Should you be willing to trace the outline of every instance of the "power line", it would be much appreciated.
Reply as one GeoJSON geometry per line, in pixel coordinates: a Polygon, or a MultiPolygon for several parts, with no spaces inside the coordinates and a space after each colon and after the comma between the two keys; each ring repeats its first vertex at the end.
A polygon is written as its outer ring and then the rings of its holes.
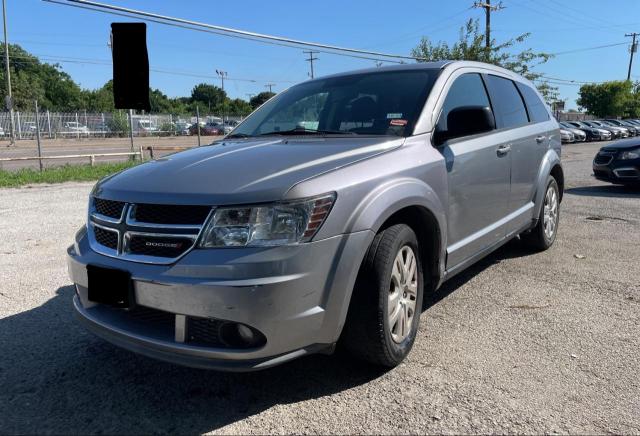
{"type": "Polygon", "coordinates": [[[211,33],[220,34],[263,42],[267,41],[280,45],[313,47],[320,51],[324,50],[333,54],[351,55],[355,57],[362,57],[362,55],[374,56],[378,58],[369,60],[380,60],[379,58],[388,58],[385,62],[395,62],[391,59],[422,60],[426,59],[403,55],[377,52],[305,41],[247,31],[173,17],[122,7],[86,0],[42,0],[48,2],[68,6],[74,6],[86,9],[119,15],[125,14],[129,17],[143,17],[143,19],[167,25],[177,25],[183,27],[205,29],[211,33]]]}
{"type": "Polygon", "coordinates": [[[557,56],[567,54],[575,53],[585,51],[595,50],[599,49],[612,47],[616,46],[625,45],[627,44],[626,40],[625,42],[615,43],[604,45],[595,46],[591,47],[581,48],[569,50],[559,52],[551,53],[552,56],[557,56]]]}

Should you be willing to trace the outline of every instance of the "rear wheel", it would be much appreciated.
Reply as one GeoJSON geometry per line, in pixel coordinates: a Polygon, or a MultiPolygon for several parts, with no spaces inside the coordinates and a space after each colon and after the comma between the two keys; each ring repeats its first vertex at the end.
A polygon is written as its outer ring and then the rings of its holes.
{"type": "Polygon", "coordinates": [[[423,274],[418,243],[414,231],[406,224],[398,224],[390,227],[376,235],[362,266],[349,309],[348,316],[341,339],[343,344],[350,353],[357,357],[377,365],[391,367],[398,365],[409,353],[413,345],[418,327],[422,305],[423,289],[423,274]]]}
{"type": "Polygon", "coordinates": [[[550,176],[548,177],[543,203],[537,225],[528,232],[522,235],[522,239],[533,248],[542,251],[548,249],[555,241],[559,222],[560,202],[560,198],[558,185],[554,177],[550,176]]]}

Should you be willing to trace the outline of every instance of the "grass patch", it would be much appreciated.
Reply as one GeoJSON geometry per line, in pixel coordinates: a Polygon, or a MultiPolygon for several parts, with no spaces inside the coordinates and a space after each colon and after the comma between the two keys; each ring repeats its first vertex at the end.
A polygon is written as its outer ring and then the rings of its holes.
{"type": "Polygon", "coordinates": [[[139,164],[139,161],[127,161],[125,162],[96,164],[95,166],[85,165],[66,165],[58,167],[46,168],[42,171],[31,169],[22,169],[15,171],[0,170],[0,187],[18,187],[30,184],[45,183],[51,184],[72,181],[88,181],[97,180],[108,175],[139,164]]]}

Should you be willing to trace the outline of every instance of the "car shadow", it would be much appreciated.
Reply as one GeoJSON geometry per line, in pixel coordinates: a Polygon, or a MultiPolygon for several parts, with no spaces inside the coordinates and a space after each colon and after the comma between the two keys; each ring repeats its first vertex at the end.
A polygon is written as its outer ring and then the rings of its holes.
{"type": "Polygon", "coordinates": [[[640,186],[608,185],[598,185],[596,186],[588,186],[569,188],[564,191],[567,194],[582,196],[605,197],[630,198],[640,198],[640,186]]]}
{"type": "Polygon", "coordinates": [[[72,286],[58,288],[55,297],[35,309],[0,319],[0,411],[0,434],[79,433],[133,434],[148,433],[205,433],[254,415],[279,404],[300,402],[329,395],[364,384],[384,375],[385,371],[351,360],[340,352],[332,356],[316,355],[303,358],[275,368],[253,373],[227,373],[188,368],[157,361],[122,350],[86,332],[73,318],[71,301],[74,291],[72,286]]]}
{"type": "MultiPolygon", "coordinates": [[[[0,434],[77,433],[135,434],[140,433],[205,433],[254,415],[280,404],[294,403],[325,396],[350,389],[384,376],[385,370],[365,365],[340,352],[331,356],[313,355],[267,370],[251,373],[227,373],[188,368],[157,361],[117,348],[85,331],[74,319],[71,301],[74,293],[72,285],[58,288],[54,297],[41,306],[0,320],[0,408],[3,412],[0,421],[0,434]]],[[[517,241],[512,241],[447,282],[436,292],[425,297],[425,310],[435,305],[483,270],[505,259],[532,254],[517,241]]]]}
{"type": "Polygon", "coordinates": [[[518,238],[514,238],[498,249],[465,269],[445,282],[437,291],[429,293],[425,293],[423,300],[423,312],[434,306],[486,269],[507,259],[524,257],[536,254],[537,253],[518,238]]]}

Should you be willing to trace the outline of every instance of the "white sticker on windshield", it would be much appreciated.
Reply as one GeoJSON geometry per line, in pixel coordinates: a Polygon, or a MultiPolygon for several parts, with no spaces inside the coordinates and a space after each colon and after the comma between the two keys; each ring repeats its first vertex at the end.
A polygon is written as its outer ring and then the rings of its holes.
{"type": "Polygon", "coordinates": [[[402,118],[402,113],[388,113],[387,115],[387,119],[395,119],[402,118]]]}

